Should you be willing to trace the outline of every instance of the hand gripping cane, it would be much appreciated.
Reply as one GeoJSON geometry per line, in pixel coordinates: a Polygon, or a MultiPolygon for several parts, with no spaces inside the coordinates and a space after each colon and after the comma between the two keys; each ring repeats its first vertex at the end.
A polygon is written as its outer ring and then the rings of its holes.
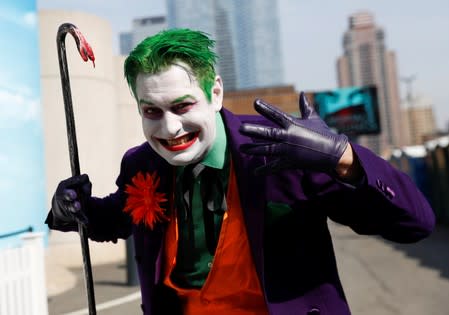
{"type": "MultiPolygon", "coordinates": [[[[65,38],[68,31],[74,37],[79,53],[84,61],[92,60],[95,68],[95,58],[92,50],[82,34],[75,25],[69,23],[65,23],[59,26],[57,34],[57,43],[59,63],[61,81],[64,100],[67,132],[72,176],[80,175],[80,170],[74,118],[72,104],[70,83],[66,57],[65,38]]],[[[88,241],[86,227],[82,224],[78,222],[78,228],[81,242],[84,270],[84,274],[88,303],[89,315],[96,315],[95,300],[90,257],[88,241]]]]}

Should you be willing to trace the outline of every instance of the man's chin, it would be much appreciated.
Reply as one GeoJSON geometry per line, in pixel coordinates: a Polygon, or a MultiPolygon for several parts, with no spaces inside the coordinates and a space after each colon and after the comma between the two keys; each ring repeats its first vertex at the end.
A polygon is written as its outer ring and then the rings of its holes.
{"type": "Polygon", "coordinates": [[[165,160],[171,165],[176,166],[184,166],[196,163],[202,160],[205,155],[205,152],[199,152],[198,150],[197,143],[185,150],[181,151],[172,151],[168,150],[158,142],[152,142],[148,141],[153,150],[161,157],[165,160]]]}
{"type": "MultiPolygon", "coordinates": [[[[189,153],[191,152],[181,152],[183,153],[173,154],[160,154],[168,163],[174,166],[184,166],[195,163],[201,161],[202,157],[203,156],[195,156],[191,154],[189,153]]],[[[169,152],[172,153],[174,152],[169,152]]]]}

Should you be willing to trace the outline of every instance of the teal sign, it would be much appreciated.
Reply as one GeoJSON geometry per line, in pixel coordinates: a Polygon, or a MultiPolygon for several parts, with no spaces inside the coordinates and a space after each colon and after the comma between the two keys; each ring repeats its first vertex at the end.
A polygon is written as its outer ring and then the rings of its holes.
{"type": "Polygon", "coordinates": [[[381,129],[379,115],[379,109],[377,93],[377,88],[374,86],[363,86],[359,87],[348,87],[325,91],[313,92],[309,94],[320,117],[332,128],[340,132],[351,136],[355,136],[367,134],[379,134],[381,129]]]}
{"type": "Polygon", "coordinates": [[[41,118],[39,56],[36,0],[1,0],[0,5],[0,143],[0,248],[12,246],[19,242],[20,232],[27,230],[32,230],[36,232],[46,231],[44,222],[46,209],[45,200],[45,182],[42,122],[41,118]]]}

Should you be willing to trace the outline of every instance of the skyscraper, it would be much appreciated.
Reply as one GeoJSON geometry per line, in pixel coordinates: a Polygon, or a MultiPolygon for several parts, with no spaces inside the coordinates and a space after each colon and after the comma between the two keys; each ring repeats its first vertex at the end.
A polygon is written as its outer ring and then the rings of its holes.
{"type": "Polygon", "coordinates": [[[211,0],[167,0],[167,10],[168,26],[172,28],[186,27],[203,31],[211,35],[216,41],[216,51],[220,58],[218,64],[218,71],[223,78],[225,88],[229,90],[282,85],[283,81],[282,56],[281,56],[278,12],[277,1],[269,0],[249,0],[243,1],[231,0],[227,1],[211,0]]]}
{"type": "Polygon", "coordinates": [[[131,50],[141,41],[147,37],[155,34],[162,30],[167,28],[166,16],[148,16],[150,17],[138,18],[134,19],[132,23],[132,30],[129,32],[125,32],[120,34],[120,54],[124,55],[128,55],[131,50]]]}
{"type": "Polygon", "coordinates": [[[343,40],[343,56],[339,57],[337,63],[338,81],[339,87],[371,85],[373,84],[377,86],[379,105],[379,109],[381,128],[381,134],[374,136],[366,136],[360,137],[359,142],[368,147],[378,154],[383,155],[388,153],[392,148],[403,145],[403,135],[401,129],[401,121],[400,102],[396,64],[395,53],[387,50],[384,39],[385,35],[383,30],[375,25],[374,18],[372,14],[368,12],[359,12],[349,16],[349,29],[344,33],[343,40]]]}

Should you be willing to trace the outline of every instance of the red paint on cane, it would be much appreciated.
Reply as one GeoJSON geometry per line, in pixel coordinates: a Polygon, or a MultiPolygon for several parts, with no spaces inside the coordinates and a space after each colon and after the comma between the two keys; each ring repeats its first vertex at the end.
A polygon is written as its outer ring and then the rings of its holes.
{"type": "Polygon", "coordinates": [[[83,60],[87,62],[89,60],[93,61],[92,62],[94,67],[95,67],[95,57],[92,49],[82,33],[77,29],[75,29],[75,35],[78,39],[79,41],[79,45],[78,49],[81,56],[83,60]]]}

